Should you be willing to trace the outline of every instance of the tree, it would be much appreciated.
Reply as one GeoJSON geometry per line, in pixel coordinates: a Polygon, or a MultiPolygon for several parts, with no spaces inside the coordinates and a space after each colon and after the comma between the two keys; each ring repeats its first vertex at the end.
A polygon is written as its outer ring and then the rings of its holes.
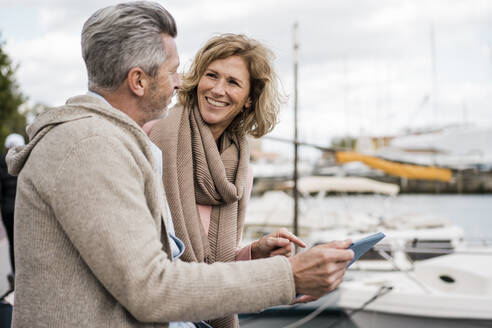
{"type": "Polygon", "coordinates": [[[0,149],[5,152],[4,145],[5,138],[12,133],[18,133],[26,137],[25,128],[26,124],[26,120],[25,116],[19,112],[19,108],[27,99],[20,91],[15,78],[15,73],[18,66],[14,66],[10,58],[4,51],[5,42],[1,38],[1,33],[0,36],[0,149]]]}

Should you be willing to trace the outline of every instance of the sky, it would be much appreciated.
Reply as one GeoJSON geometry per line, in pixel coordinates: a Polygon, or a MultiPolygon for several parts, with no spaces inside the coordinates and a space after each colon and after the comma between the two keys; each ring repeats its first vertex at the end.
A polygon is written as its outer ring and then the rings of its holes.
{"type": "MultiPolygon", "coordinates": [[[[266,0],[258,1],[210,0],[204,1],[172,0],[159,2],[172,13],[178,24],[177,44],[181,59],[181,72],[188,68],[195,52],[212,36],[218,33],[243,33],[265,44],[276,54],[275,67],[287,100],[281,109],[280,122],[271,135],[288,138],[293,136],[294,75],[293,70],[293,24],[298,21],[299,62],[298,95],[298,127],[300,140],[328,146],[331,139],[338,136],[364,136],[399,135],[404,129],[467,123],[485,127],[492,127],[492,0],[336,0],[322,1],[266,0]]],[[[30,104],[62,105],[68,97],[87,92],[87,77],[80,49],[80,33],[84,22],[95,10],[121,1],[94,0],[76,1],[48,0],[0,0],[0,31],[5,50],[18,67],[17,80],[23,93],[28,96],[30,104]]]]}

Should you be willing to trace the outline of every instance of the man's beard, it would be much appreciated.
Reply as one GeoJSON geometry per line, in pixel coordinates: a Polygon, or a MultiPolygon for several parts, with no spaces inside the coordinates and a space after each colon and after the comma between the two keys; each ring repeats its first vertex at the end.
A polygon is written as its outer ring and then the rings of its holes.
{"type": "Polygon", "coordinates": [[[146,121],[163,118],[167,116],[169,100],[166,96],[160,95],[156,83],[152,82],[149,89],[149,93],[140,100],[140,106],[141,110],[145,113],[146,121]]]}

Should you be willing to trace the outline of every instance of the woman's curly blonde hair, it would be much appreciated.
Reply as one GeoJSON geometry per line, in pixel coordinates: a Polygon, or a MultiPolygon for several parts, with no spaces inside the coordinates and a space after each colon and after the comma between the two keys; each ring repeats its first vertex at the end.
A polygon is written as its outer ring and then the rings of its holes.
{"type": "Polygon", "coordinates": [[[250,76],[250,98],[252,103],[251,107],[240,112],[227,128],[230,132],[242,135],[248,134],[258,138],[271,131],[276,124],[280,105],[283,99],[278,89],[277,77],[272,64],[274,57],[273,53],[259,42],[244,35],[232,34],[222,34],[211,38],[198,52],[188,72],[182,77],[182,85],[178,95],[179,103],[187,107],[193,107],[198,105],[197,88],[200,80],[208,66],[215,60],[227,58],[231,56],[239,56],[246,62],[250,76]]]}

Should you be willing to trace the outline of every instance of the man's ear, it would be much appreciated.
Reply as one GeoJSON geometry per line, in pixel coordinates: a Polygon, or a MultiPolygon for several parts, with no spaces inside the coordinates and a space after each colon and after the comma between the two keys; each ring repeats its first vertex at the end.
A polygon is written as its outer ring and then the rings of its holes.
{"type": "Polygon", "coordinates": [[[127,82],[128,86],[132,93],[133,93],[137,96],[141,97],[145,95],[146,88],[149,84],[149,77],[141,68],[137,67],[133,67],[129,72],[127,76],[127,82]]]}

